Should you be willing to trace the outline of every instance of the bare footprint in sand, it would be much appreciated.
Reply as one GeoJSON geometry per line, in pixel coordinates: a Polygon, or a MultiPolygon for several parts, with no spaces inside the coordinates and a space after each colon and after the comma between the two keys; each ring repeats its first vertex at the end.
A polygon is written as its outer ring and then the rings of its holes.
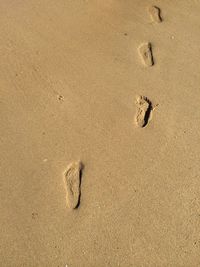
{"type": "Polygon", "coordinates": [[[80,188],[81,184],[81,178],[83,166],[81,162],[73,162],[68,166],[66,171],[64,175],[64,179],[66,191],[66,203],[68,208],[73,209],[77,208],[79,206],[80,200],[80,196],[81,192],[80,188]]]}
{"type": "Polygon", "coordinates": [[[162,20],[161,13],[161,9],[159,7],[155,6],[151,6],[149,9],[149,11],[152,21],[158,23],[162,22],[163,18],[162,20]]]}
{"type": "Polygon", "coordinates": [[[148,124],[151,114],[151,113],[153,109],[151,101],[146,97],[144,96],[139,96],[137,99],[136,104],[138,107],[138,108],[135,119],[137,125],[142,128],[146,126],[148,124]]]}
{"type": "Polygon", "coordinates": [[[149,67],[154,65],[153,53],[152,52],[152,47],[151,43],[147,42],[149,43],[144,43],[139,46],[138,51],[141,57],[142,61],[145,66],[149,67]]]}

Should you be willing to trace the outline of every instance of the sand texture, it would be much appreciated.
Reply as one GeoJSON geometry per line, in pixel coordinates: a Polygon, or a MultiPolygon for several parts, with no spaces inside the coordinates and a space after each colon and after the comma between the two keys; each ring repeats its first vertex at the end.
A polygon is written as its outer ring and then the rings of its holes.
{"type": "Polygon", "coordinates": [[[0,267],[171,267],[200,267],[200,262],[200,59],[200,1],[196,0],[64,0],[0,0],[0,182],[0,267]]]}

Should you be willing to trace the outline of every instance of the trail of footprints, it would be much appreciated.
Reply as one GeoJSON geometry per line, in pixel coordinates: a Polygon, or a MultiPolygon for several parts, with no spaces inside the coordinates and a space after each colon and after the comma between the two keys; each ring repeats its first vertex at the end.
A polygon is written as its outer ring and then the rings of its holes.
{"type": "MultiPolygon", "coordinates": [[[[141,96],[136,99],[137,110],[135,120],[137,126],[142,128],[146,126],[148,123],[152,115],[153,108],[152,103],[146,96],[141,96]]],[[[154,65],[155,64],[151,42],[146,42],[141,44],[138,48],[138,52],[140,56],[142,63],[145,67],[150,67],[154,65]]],[[[152,21],[156,23],[160,23],[164,20],[163,19],[161,15],[161,10],[159,7],[155,6],[151,6],[148,10],[152,21]]]]}
{"type": "MultiPolygon", "coordinates": [[[[81,182],[82,176],[83,166],[82,162],[78,161],[79,162],[73,162],[69,164],[64,174],[64,181],[66,192],[66,206],[71,210],[77,209],[80,205],[81,191],[81,182]]],[[[145,96],[139,96],[136,100],[137,111],[135,117],[135,122],[138,127],[143,128],[147,125],[150,120],[152,116],[153,106],[151,101],[145,96]]],[[[147,67],[151,67],[155,64],[152,50],[152,46],[151,42],[143,42],[138,48],[138,52],[141,58],[142,64],[147,67]]],[[[153,22],[157,23],[161,23],[163,20],[161,14],[161,9],[156,6],[151,6],[149,9],[149,13],[151,18],[153,22]]]]}

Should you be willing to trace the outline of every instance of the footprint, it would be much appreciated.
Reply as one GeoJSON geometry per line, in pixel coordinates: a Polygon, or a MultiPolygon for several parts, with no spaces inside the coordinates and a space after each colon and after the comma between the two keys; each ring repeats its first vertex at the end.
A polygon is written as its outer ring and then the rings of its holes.
{"type": "Polygon", "coordinates": [[[138,108],[135,120],[137,125],[142,128],[146,126],[147,125],[151,115],[151,113],[153,109],[151,101],[146,97],[144,96],[139,96],[137,99],[136,103],[138,107],[138,108]]]}
{"type": "Polygon", "coordinates": [[[152,21],[159,23],[162,22],[163,18],[162,20],[161,14],[161,11],[159,7],[155,6],[151,6],[149,9],[149,11],[152,21]]]}
{"type": "Polygon", "coordinates": [[[80,200],[80,196],[81,192],[80,188],[81,184],[81,179],[83,166],[81,162],[73,162],[68,166],[66,171],[64,175],[64,179],[66,190],[66,203],[68,208],[73,209],[77,208],[79,206],[80,200]]]}
{"type": "Polygon", "coordinates": [[[152,47],[151,43],[147,42],[149,43],[144,43],[139,46],[138,50],[141,57],[144,65],[148,67],[152,66],[154,65],[154,61],[152,51],[152,47]]]}

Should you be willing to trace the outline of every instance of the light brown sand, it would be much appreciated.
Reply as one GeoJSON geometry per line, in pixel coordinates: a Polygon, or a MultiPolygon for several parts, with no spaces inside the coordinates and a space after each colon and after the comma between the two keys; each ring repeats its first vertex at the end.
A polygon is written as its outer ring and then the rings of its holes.
{"type": "Polygon", "coordinates": [[[0,0],[0,88],[1,92],[0,105],[0,157],[0,266],[54,267],[109,267],[173,266],[193,267],[200,266],[200,140],[199,136],[200,114],[200,1],[194,0],[164,1],[134,0],[0,0]],[[80,161],[84,164],[81,187],[81,202],[77,209],[71,210],[66,207],[66,194],[63,175],[70,163],[80,161]],[[145,127],[141,128],[135,124],[135,115],[137,111],[136,99],[137,95],[147,97],[155,108],[151,119],[145,127]],[[140,45],[149,41],[152,45],[154,65],[149,68],[143,65],[137,49],[140,45]],[[159,6],[163,20],[160,24],[153,21],[148,9],[153,5],[159,6]]]}

